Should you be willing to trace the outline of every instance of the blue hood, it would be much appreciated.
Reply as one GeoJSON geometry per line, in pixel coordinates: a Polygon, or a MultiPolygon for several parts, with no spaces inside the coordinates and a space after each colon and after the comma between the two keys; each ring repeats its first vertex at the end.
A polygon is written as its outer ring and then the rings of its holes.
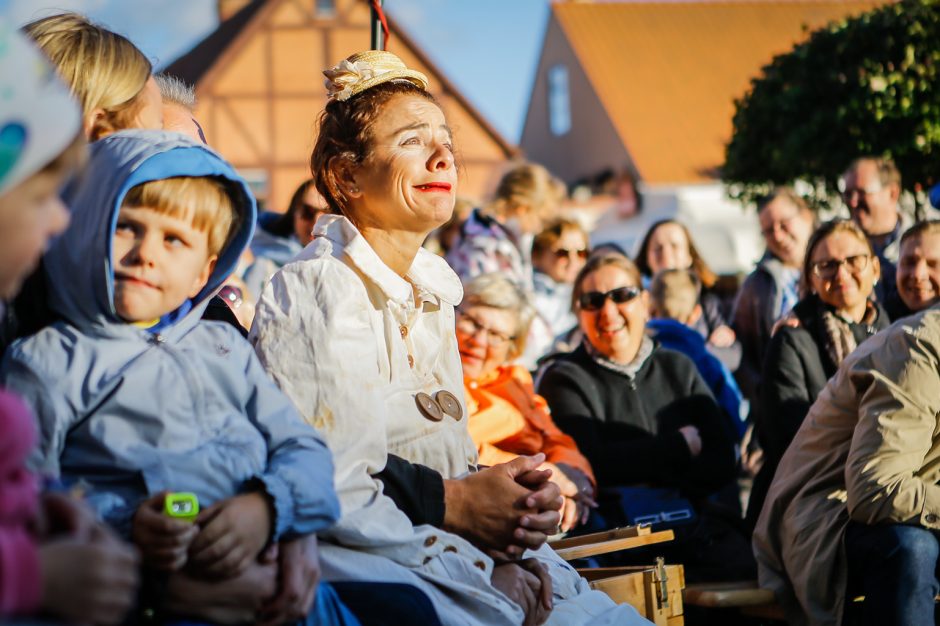
{"type": "Polygon", "coordinates": [[[250,247],[255,257],[269,259],[280,267],[284,265],[295,257],[303,248],[299,240],[294,237],[281,237],[266,231],[262,225],[256,231],[250,247]]]}
{"type": "Polygon", "coordinates": [[[211,295],[236,268],[239,258],[251,240],[257,213],[255,201],[246,183],[219,155],[207,147],[180,134],[157,131],[132,130],[117,133],[90,145],[89,160],[81,175],[68,186],[62,197],[71,210],[71,223],[65,232],[53,242],[44,259],[50,305],[54,312],[79,329],[125,323],[116,314],[113,304],[113,269],[111,261],[112,240],[121,203],[130,188],[145,182],[179,176],[214,176],[225,180],[234,205],[241,216],[239,231],[222,251],[205,288],[193,299],[194,309],[175,326],[189,328],[198,321],[211,295]]]}

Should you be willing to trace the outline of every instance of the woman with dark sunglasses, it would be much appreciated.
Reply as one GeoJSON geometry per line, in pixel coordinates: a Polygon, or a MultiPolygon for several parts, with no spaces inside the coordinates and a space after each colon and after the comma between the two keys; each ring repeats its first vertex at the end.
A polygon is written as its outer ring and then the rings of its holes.
{"type": "MultiPolygon", "coordinates": [[[[644,522],[675,529],[678,541],[657,547],[656,552],[685,565],[689,580],[735,579],[752,576],[755,571],[747,539],[712,513],[709,497],[734,480],[736,462],[733,441],[725,428],[722,414],[692,361],[680,353],[658,347],[644,330],[648,316],[648,297],[635,264],[621,254],[603,254],[590,259],[574,281],[573,305],[584,337],[582,344],[572,353],[560,357],[544,372],[537,390],[547,401],[556,424],[573,438],[594,469],[599,489],[599,515],[591,517],[595,529],[644,522]]],[[[649,559],[652,555],[632,553],[625,558],[649,559]]]]}
{"type": "Polygon", "coordinates": [[[568,219],[558,219],[535,236],[532,246],[533,284],[532,300],[537,313],[528,336],[522,363],[533,370],[539,358],[556,350],[568,351],[567,336],[577,325],[577,320],[571,309],[572,285],[578,273],[584,266],[589,254],[589,235],[578,222],[568,219]]]}
{"type": "Polygon", "coordinates": [[[873,299],[874,286],[880,276],[880,264],[865,234],[855,222],[847,220],[833,220],[818,227],[809,239],[800,277],[800,300],[792,310],[800,325],[781,327],[772,338],[765,357],[759,398],[760,408],[756,429],[758,438],[764,451],[764,464],[755,478],[748,507],[747,518],[750,527],[756,523],[768,489],[780,460],[799,429],[810,407],[845,357],[867,338],[891,323],[880,304],[873,299]]]}

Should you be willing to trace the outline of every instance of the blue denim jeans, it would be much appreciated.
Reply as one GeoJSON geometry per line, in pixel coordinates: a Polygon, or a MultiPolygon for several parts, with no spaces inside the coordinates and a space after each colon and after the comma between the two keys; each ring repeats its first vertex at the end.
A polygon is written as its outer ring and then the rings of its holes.
{"type": "Polygon", "coordinates": [[[897,524],[866,525],[850,521],[846,531],[844,543],[846,551],[849,576],[844,624],[848,623],[852,607],[848,606],[853,596],[864,595],[865,600],[854,623],[867,625],[934,626],[935,597],[940,589],[937,576],[940,545],[936,532],[917,526],[897,524]]]}

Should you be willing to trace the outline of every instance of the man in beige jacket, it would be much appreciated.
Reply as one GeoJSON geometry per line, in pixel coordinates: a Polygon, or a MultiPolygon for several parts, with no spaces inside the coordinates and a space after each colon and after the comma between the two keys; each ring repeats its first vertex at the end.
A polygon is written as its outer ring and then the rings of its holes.
{"type": "Polygon", "coordinates": [[[752,539],[762,587],[773,588],[791,624],[841,624],[847,593],[865,595],[864,624],[934,624],[934,598],[940,588],[936,575],[940,521],[940,323],[940,304],[900,321],[868,340],[847,358],[816,401],[779,466],[752,539]]]}

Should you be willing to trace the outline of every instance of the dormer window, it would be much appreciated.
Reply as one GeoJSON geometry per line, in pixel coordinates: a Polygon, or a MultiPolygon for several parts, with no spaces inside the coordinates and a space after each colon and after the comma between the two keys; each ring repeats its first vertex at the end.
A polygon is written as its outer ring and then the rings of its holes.
{"type": "Polygon", "coordinates": [[[559,64],[550,68],[547,73],[548,87],[548,108],[550,128],[553,135],[561,136],[569,132],[571,128],[569,82],[567,66],[559,64]]]}
{"type": "Polygon", "coordinates": [[[335,0],[315,0],[315,11],[316,17],[321,18],[333,17],[336,11],[335,6],[335,0]]]}

